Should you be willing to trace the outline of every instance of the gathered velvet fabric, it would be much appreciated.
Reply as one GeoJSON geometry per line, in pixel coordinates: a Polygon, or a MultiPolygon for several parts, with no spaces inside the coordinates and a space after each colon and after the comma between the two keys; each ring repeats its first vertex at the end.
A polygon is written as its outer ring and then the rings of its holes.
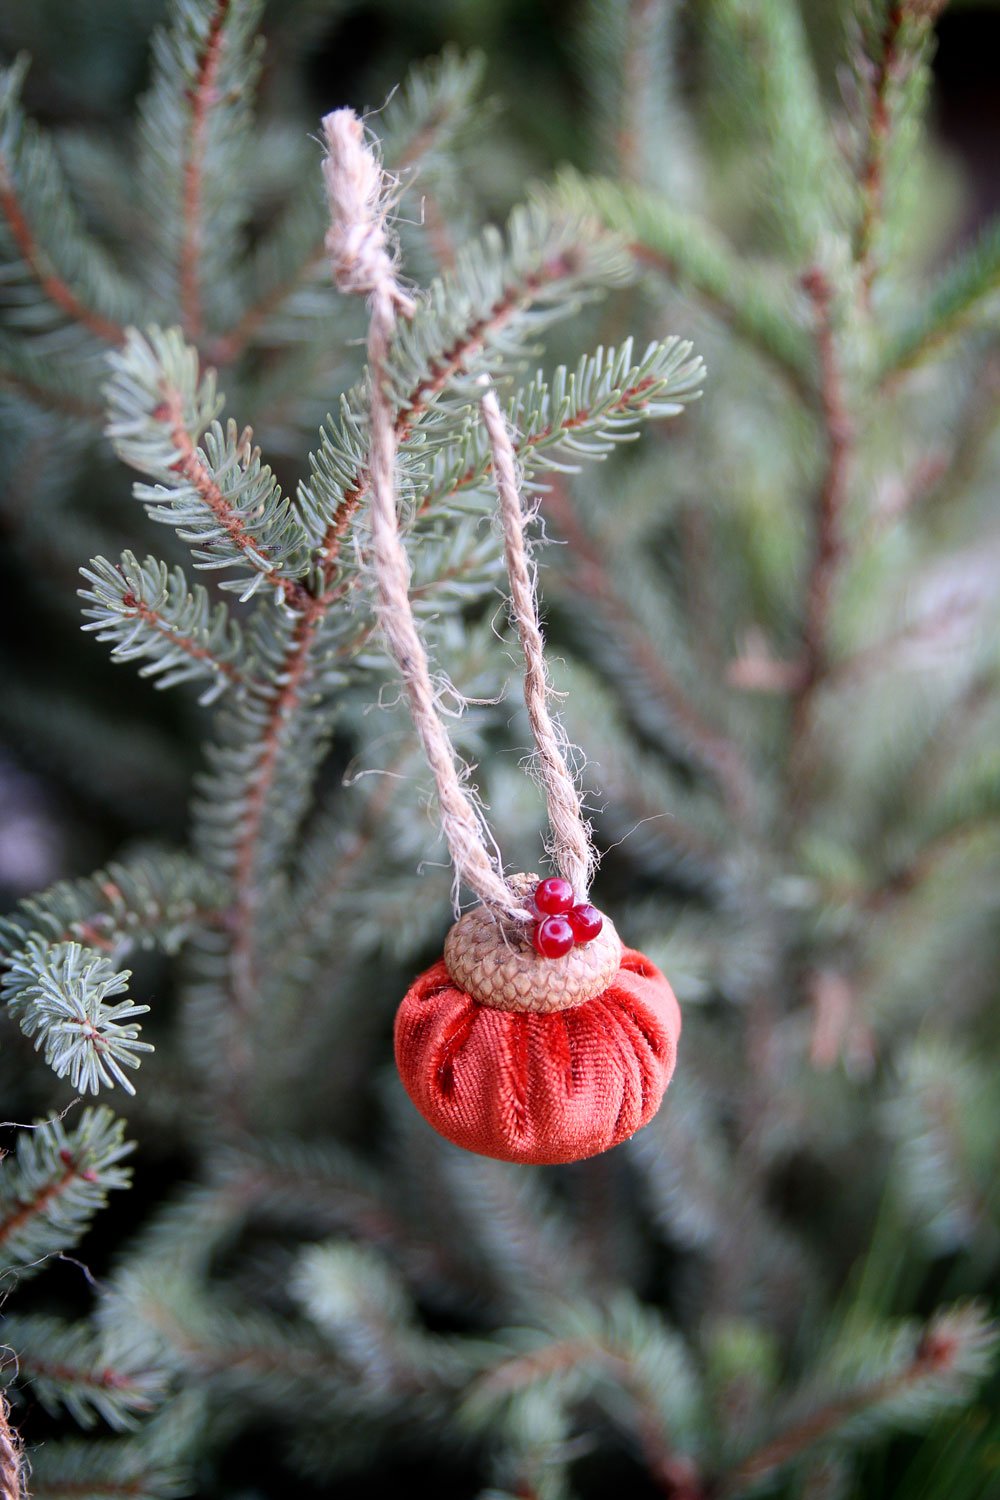
{"type": "Polygon", "coordinates": [[[535,1164],[565,1163],[599,1154],[630,1137],[655,1115],[674,1068],[681,1021],[679,1006],[664,975],[641,953],[626,949],[614,980],[600,995],[576,1007],[545,1014],[501,1010],[481,1005],[455,985],[442,959],[416,979],[399,1007],[395,1024],[395,1055],[401,1078],[414,1105],[440,1134],[463,1148],[496,1159],[535,1164]]]}

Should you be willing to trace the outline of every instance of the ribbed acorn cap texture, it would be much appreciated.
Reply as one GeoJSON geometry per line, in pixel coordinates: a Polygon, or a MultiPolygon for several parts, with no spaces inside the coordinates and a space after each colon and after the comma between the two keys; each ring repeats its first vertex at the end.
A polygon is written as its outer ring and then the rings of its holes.
{"type": "MultiPolygon", "coordinates": [[[[561,958],[549,959],[537,954],[531,942],[531,924],[518,928],[484,905],[466,912],[449,931],[444,945],[444,960],[452,980],[476,1002],[495,1009],[545,1014],[574,1007],[596,997],[610,986],[621,964],[622,944],[612,923],[605,915],[602,931],[588,944],[578,944],[561,958]]],[[[536,874],[511,877],[509,884],[519,896],[529,896],[538,882],[536,874]]]]}

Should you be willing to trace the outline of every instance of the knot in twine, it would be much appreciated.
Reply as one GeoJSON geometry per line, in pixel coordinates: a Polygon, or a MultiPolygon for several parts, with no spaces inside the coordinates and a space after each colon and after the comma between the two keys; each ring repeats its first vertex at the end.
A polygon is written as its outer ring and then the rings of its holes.
{"type": "Polygon", "coordinates": [[[344,108],[328,114],[322,122],[327,152],[323,168],[332,221],[324,239],[337,288],[348,294],[363,295],[386,294],[400,311],[410,317],[415,310],[414,302],[398,283],[386,231],[385,175],[372,149],[366,144],[362,122],[352,110],[344,108]]]}

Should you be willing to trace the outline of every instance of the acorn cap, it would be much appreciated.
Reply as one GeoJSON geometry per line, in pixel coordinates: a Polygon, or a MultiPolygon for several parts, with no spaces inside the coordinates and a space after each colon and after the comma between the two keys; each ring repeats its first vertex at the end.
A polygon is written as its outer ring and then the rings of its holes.
{"type": "MultiPolygon", "coordinates": [[[[444,948],[444,961],[455,984],[482,1005],[502,1010],[547,1013],[581,1005],[609,987],[621,964],[622,944],[612,923],[605,915],[601,932],[587,944],[577,944],[563,957],[551,959],[538,955],[531,942],[532,923],[516,926],[491,908],[481,905],[464,914],[448,933],[444,948]]],[[[518,896],[529,896],[538,882],[537,875],[518,875],[507,882],[518,896]]]]}

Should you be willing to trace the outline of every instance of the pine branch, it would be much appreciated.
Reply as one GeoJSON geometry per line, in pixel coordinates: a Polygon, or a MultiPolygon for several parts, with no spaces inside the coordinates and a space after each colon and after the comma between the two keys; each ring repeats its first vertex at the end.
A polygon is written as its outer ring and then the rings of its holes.
{"type": "Polygon", "coordinates": [[[57,883],[45,892],[21,902],[14,912],[0,918],[0,965],[33,935],[39,935],[53,945],[77,943],[118,960],[135,945],[148,947],[155,943],[167,952],[175,952],[195,926],[218,924],[222,917],[226,892],[218,877],[190,856],[159,851],[113,863],[85,879],[57,883]]]}
{"type": "MultiPolygon", "coordinates": [[[[698,357],[691,358],[691,345],[671,337],[660,344],[651,344],[638,364],[632,365],[632,341],[582,357],[575,371],[559,366],[548,384],[540,372],[530,386],[518,392],[506,411],[523,482],[530,486],[543,471],[576,473],[582,460],[602,460],[620,443],[635,438],[640,421],[679,415],[687,402],[699,397],[705,367],[698,357]]],[[[436,515],[459,495],[476,491],[489,483],[492,456],[480,423],[471,423],[461,440],[432,453],[432,479],[421,498],[417,515],[436,515]]]]}
{"type": "Polygon", "coordinates": [[[147,1444],[139,1438],[95,1441],[63,1440],[44,1444],[32,1453],[31,1500],[169,1500],[191,1494],[189,1475],[184,1475],[175,1457],[150,1455],[147,1444]]]}
{"type": "Polygon", "coordinates": [[[836,151],[810,51],[801,10],[795,0],[769,0],[765,6],[754,0],[711,0],[709,15],[717,51],[711,60],[718,79],[731,97],[734,117],[764,148],[757,153],[764,176],[762,195],[793,260],[807,264],[818,254],[820,238],[836,225],[845,205],[847,182],[841,159],[836,151]]]}
{"type": "Polygon", "coordinates": [[[894,1179],[912,1225],[937,1254],[952,1254],[960,1248],[996,1244],[998,1234],[993,1166],[1000,1146],[1000,1132],[991,1109],[992,1079],[977,1057],[961,1052],[953,1043],[929,1035],[914,1041],[900,1060],[898,1089],[887,1105],[886,1119],[897,1150],[894,1179]]]}
{"type": "Polygon", "coordinates": [[[256,249],[249,279],[252,290],[243,311],[230,329],[211,343],[208,355],[215,364],[231,365],[263,337],[279,309],[290,319],[294,300],[315,282],[317,296],[304,306],[303,318],[313,316],[321,287],[324,302],[332,299],[325,268],[322,204],[310,183],[301,200],[292,203],[279,218],[273,230],[256,249]]]}
{"type": "Polygon", "coordinates": [[[807,582],[801,665],[793,690],[792,752],[798,754],[808,726],[813,694],[827,671],[828,625],[835,577],[843,559],[844,543],[842,531],[854,437],[852,422],[846,406],[842,371],[832,318],[833,293],[825,276],[817,267],[803,280],[806,289],[813,301],[817,325],[817,340],[822,376],[821,394],[827,453],[816,509],[814,554],[807,582]]]}
{"type": "Polygon", "coordinates": [[[90,1428],[99,1420],[120,1431],[138,1426],[138,1418],[154,1410],[164,1397],[165,1379],[163,1372],[115,1360],[99,1337],[84,1323],[67,1323],[43,1313],[5,1317],[3,1328],[5,1344],[14,1352],[0,1366],[0,1377],[27,1384],[41,1405],[54,1416],[65,1410],[79,1426],[90,1428]]]}
{"type": "Polygon", "coordinates": [[[183,173],[183,224],[179,274],[182,323],[188,337],[197,338],[202,330],[200,274],[204,226],[202,220],[203,173],[209,112],[217,101],[224,24],[230,8],[230,0],[215,0],[190,98],[190,127],[183,173]]]}
{"type": "Polygon", "coordinates": [[[1000,288],[1000,218],[988,224],[970,248],[961,252],[920,300],[919,307],[891,341],[881,364],[880,379],[883,384],[919,365],[963,331],[1000,288]]]}
{"type": "Polygon", "coordinates": [[[998,1344],[997,1329],[974,1304],[947,1309],[937,1313],[923,1329],[903,1324],[880,1350],[854,1347],[855,1359],[862,1353],[889,1366],[880,1378],[863,1382],[830,1399],[743,1459],[723,1481],[722,1495],[740,1495],[789,1464],[813,1446],[830,1438],[847,1436],[851,1428],[906,1424],[922,1425],[943,1409],[964,1403],[989,1370],[998,1344]]]}
{"type": "Polygon", "coordinates": [[[97,1210],[105,1205],[107,1192],[129,1186],[131,1171],[118,1165],[134,1148],[124,1140],[124,1125],[105,1107],[84,1109],[73,1129],[67,1130],[61,1117],[18,1133],[13,1163],[7,1163],[0,1172],[0,1255],[5,1266],[17,1268],[20,1276],[34,1271],[42,1260],[70,1249],[80,1241],[97,1210]]]}
{"type": "Polygon", "coordinates": [[[124,349],[111,360],[112,375],[106,390],[109,407],[107,432],[122,460],[157,481],[154,485],[136,484],[134,492],[154,520],[175,526],[181,539],[192,545],[196,566],[214,569],[238,568],[244,577],[222,582],[221,588],[238,590],[244,601],[266,583],[293,608],[302,606],[305,591],[297,580],[307,570],[306,537],[290,502],[282,496],[269,468],[263,465],[248,430],[240,435],[231,420],[224,431],[214,418],[220,408],[213,371],[199,379],[197,355],[176,332],[153,329],[147,338],[130,329],[124,349]]]}
{"type": "Polygon", "coordinates": [[[811,402],[815,383],[813,351],[795,313],[791,287],[772,289],[763,273],[747,267],[709,224],[677,209],[672,202],[650,191],[604,178],[587,178],[565,169],[558,177],[552,200],[571,209],[591,211],[610,229],[629,239],[636,262],[655,267],[684,290],[690,289],[717,316],[752,347],[775,364],[800,396],[811,402]]]}
{"type": "Polygon", "coordinates": [[[77,591],[90,606],[82,611],[90,622],[81,628],[96,633],[97,640],[113,642],[112,659],[118,661],[146,660],[139,676],[156,678],[155,686],[162,689],[207,678],[210,685],[198,698],[203,706],[216,700],[229,686],[246,687],[248,660],[241,630],[222,602],[212,607],[207,591],[199,584],[192,591],[180,567],[171,569],[151,556],[142,564],[127,550],[117,565],[98,557],[80,571],[92,588],[77,591]]]}
{"type": "Polygon", "coordinates": [[[149,1011],[149,1005],[135,1005],[126,995],[131,970],[117,971],[108,959],[73,943],[52,944],[33,936],[25,947],[9,957],[0,989],[12,1015],[19,1020],[25,1035],[35,1039],[36,1051],[44,1048],[45,1060],[58,1077],[68,1077],[73,1087],[84,1093],[97,1093],[100,1087],[120,1084],[130,1095],[136,1092],[122,1067],[139,1068],[138,1053],[154,1051],[153,1046],[138,1039],[141,1028],[133,1018],[149,1011]]]}
{"type": "Polygon", "coordinates": [[[95,426],[102,421],[103,407],[80,392],[79,367],[57,364],[50,358],[37,352],[32,342],[0,332],[0,386],[27,400],[42,410],[57,412],[70,419],[82,419],[95,426]]]}
{"type": "Polygon", "coordinates": [[[165,304],[178,313],[188,336],[196,340],[223,318],[242,244],[249,197],[243,189],[253,147],[251,124],[252,101],[260,67],[261,45],[255,34],[262,6],[259,0],[172,0],[168,25],[153,37],[153,83],[140,105],[141,156],[139,180],[146,199],[154,277],[165,304]]]}
{"type": "Polygon", "coordinates": [[[21,273],[4,285],[10,320],[31,336],[40,333],[39,294],[47,311],[44,315],[47,327],[72,327],[105,345],[119,345],[125,334],[119,319],[133,309],[133,296],[103,248],[86,233],[70,198],[57,158],[48,139],[22,116],[20,96],[28,61],[22,57],[11,67],[0,72],[0,209],[12,260],[21,273]]]}
{"type": "Polygon", "coordinates": [[[868,296],[879,267],[876,262],[876,243],[884,213],[888,159],[900,116],[906,106],[907,85],[926,60],[935,20],[948,0],[881,0],[878,33],[872,39],[867,53],[858,69],[866,83],[867,129],[859,171],[861,209],[855,242],[855,258],[861,269],[862,287],[868,296]]]}

